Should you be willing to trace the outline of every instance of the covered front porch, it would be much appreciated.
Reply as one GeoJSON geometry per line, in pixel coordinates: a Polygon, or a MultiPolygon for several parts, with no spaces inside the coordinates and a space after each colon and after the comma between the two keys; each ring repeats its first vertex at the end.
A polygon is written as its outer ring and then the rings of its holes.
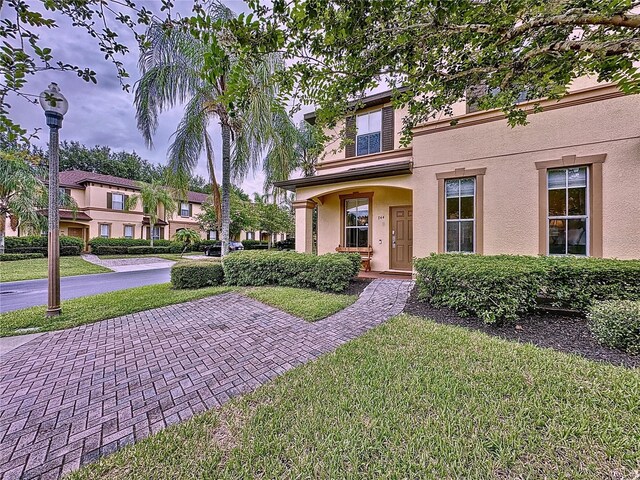
{"type": "Polygon", "coordinates": [[[379,168],[384,176],[367,176],[360,178],[363,169],[356,171],[341,172],[340,176],[324,175],[299,180],[295,186],[296,198],[294,205],[296,213],[296,251],[323,254],[339,251],[357,252],[369,262],[372,272],[411,272],[413,253],[413,191],[410,185],[411,164],[407,162],[384,166],[384,170],[379,168]]]}

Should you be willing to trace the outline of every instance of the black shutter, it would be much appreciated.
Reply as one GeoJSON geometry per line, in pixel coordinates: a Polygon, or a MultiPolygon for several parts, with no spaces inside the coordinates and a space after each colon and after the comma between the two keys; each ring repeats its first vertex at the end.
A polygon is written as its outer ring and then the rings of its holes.
{"type": "Polygon", "coordinates": [[[108,209],[112,209],[112,194],[113,193],[109,192],[107,194],[107,207],[108,209]]]}
{"type": "Polygon", "coordinates": [[[345,158],[354,157],[356,154],[356,147],[355,143],[356,139],[356,120],[355,116],[351,116],[346,118],[345,131],[347,143],[345,146],[345,158]]]}
{"type": "Polygon", "coordinates": [[[127,203],[129,196],[127,195],[123,195],[123,210],[128,211],[129,209],[127,203]]]}
{"type": "Polygon", "coordinates": [[[390,106],[382,108],[382,130],[381,135],[382,151],[394,150],[394,108],[390,106]]]}
{"type": "Polygon", "coordinates": [[[164,229],[165,231],[164,227],[160,227],[160,233],[159,231],[160,235],[159,236],[161,240],[164,240],[164,229]]]}
{"type": "Polygon", "coordinates": [[[188,204],[189,208],[189,217],[192,217],[193,216],[192,212],[193,214],[193,207],[192,209],[193,205],[190,203],[188,204]]]}
{"type": "Polygon", "coordinates": [[[146,232],[147,238],[145,239],[150,240],[151,238],[151,232],[150,227],[146,227],[146,232]]]}

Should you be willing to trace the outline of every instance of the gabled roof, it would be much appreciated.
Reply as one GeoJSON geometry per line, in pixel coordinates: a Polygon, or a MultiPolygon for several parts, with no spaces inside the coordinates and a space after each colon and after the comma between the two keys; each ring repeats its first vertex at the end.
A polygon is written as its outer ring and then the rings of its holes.
{"type": "MultiPolygon", "coordinates": [[[[88,182],[102,183],[107,185],[128,188],[134,190],[139,190],[138,182],[129,179],[79,170],[70,170],[59,172],[59,182],[61,187],[76,188],[81,189],[85,188],[85,184],[88,182]]],[[[205,202],[210,195],[207,194],[189,191],[187,195],[189,202],[201,204],[205,202]]]]}
{"type": "MultiPolygon", "coordinates": [[[[351,101],[348,103],[348,107],[352,107],[357,105],[362,109],[384,104],[390,102],[394,93],[402,93],[406,91],[407,87],[402,87],[395,90],[389,90],[364,97],[360,99],[351,101]]],[[[315,124],[316,116],[316,112],[315,111],[304,114],[304,120],[312,125],[315,124]]]]}

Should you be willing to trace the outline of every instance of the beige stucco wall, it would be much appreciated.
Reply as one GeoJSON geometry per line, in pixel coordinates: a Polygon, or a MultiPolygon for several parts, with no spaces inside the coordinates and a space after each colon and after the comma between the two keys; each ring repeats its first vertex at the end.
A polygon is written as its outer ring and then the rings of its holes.
{"type": "MultiPolygon", "coordinates": [[[[463,117],[457,127],[451,128],[448,120],[432,122],[417,132],[437,130],[431,133],[415,135],[412,146],[413,174],[390,178],[298,189],[297,200],[312,199],[319,203],[318,252],[332,252],[340,241],[340,210],[338,193],[374,191],[373,240],[374,253],[373,270],[388,270],[388,225],[376,224],[381,208],[387,210],[384,215],[388,217],[388,206],[407,203],[400,190],[384,190],[384,186],[404,187],[412,192],[414,227],[414,256],[422,257],[438,250],[438,190],[437,173],[453,171],[457,168],[486,168],[484,179],[484,214],[483,237],[485,254],[507,253],[538,255],[539,216],[538,172],[534,162],[559,159],[565,156],[582,156],[606,154],[603,170],[603,256],[626,259],[640,258],[640,120],[640,95],[615,97],[615,88],[593,89],[593,80],[576,82],[576,93],[569,98],[570,106],[554,105],[554,109],[529,116],[529,125],[511,128],[498,112],[482,112],[463,117]],[[589,100],[594,95],[603,95],[603,99],[593,102],[589,100]],[[468,126],[463,125],[468,117],[475,121],[468,126]],[[381,237],[383,241],[382,249],[376,243],[381,237]]],[[[323,170],[320,175],[353,168],[338,165],[334,168],[323,170]]],[[[297,225],[297,235],[303,232],[301,225],[297,225]]]]}
{"type": "Polygon", "coordinates": [[[403,206],[412,204],[412,191],[407,187],[411,180],[409,176],[393,177],[372,180],[368,182],[349,183],[337,185],[332,189],[322,188],[309,188],[299,192],[299,199],[301,195],[308,199],[314,199],[318,204],[318,254],[332,253],[342,243],[341,220],[341,208],[340,195],[356,193],[373,193],[372,202],[372,209],[369,220],[369,237],[373,252],[371,266],[373,270],[389,270],[389,224],[390,218],[388,209],[392,206],[403,206]]]}

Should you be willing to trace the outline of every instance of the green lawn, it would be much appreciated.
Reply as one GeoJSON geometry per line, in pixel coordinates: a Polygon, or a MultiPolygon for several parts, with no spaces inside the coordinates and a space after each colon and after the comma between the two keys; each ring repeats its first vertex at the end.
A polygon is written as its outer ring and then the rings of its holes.
{"type": "Polygon", "coordinates": [[[304,289],[281,287],[257,287],[245,291],[246,295],[261,302],[272,306],[308,321],[317,321],[345,308],[353,303],[357,300],[357,296],[326,293],[308,289],[304,289]]]}
{"type": "Polygon", "coordinates": [[[479,333],[404,315],[399,316],[316,361],[293,370],[252,393],[165,430],[71,475],[72,479],[221,478],[351,478],[355,479],[396,478],[635,478],[640,460],[640,373],[537,347],[505,341],[479,333]]]}
{"type": "MultiPolygon", "coordinates": [[[[189,260],[189,256],[200,255],[204,255],[200,252],[186,252],[183,257],[179,254],[155,254],[133,255],[101,255],[98,257],[102,260],[119,259],[146,258],[160,258],[173,261],[180,261],[189,260]]],[[[210,257],[205,260],[213,260],[220,261],[220,258],[210,257]]]]}
{"type": "MultiPolygon", "coordinates": [[[[45,278],[48,276],[48,258],[31,259],[5,262],[0,262],[0,282],[9,282],[45,278]]],[[[78,256],[66,256],[60,258],[60,272],[61,276],[69,276],[110,272],[112,271],[107,268],[87,262],[78,256]]]]}
{"type": "Polygon", "coordinates": [[[64,329],[145,310],[202,298],[231,291],[233,287],[210,287],[194,290],[175,290],[167,283],[140,287],[62,301],[62,315],[53,319],[45,317],[46,306],[39,306],[0,314],[0,337],[16,335],[23,333],[34,333],[37,331],[23,332],[16,332],[16,330],[37,327],[39,332],[64,329]]]}

